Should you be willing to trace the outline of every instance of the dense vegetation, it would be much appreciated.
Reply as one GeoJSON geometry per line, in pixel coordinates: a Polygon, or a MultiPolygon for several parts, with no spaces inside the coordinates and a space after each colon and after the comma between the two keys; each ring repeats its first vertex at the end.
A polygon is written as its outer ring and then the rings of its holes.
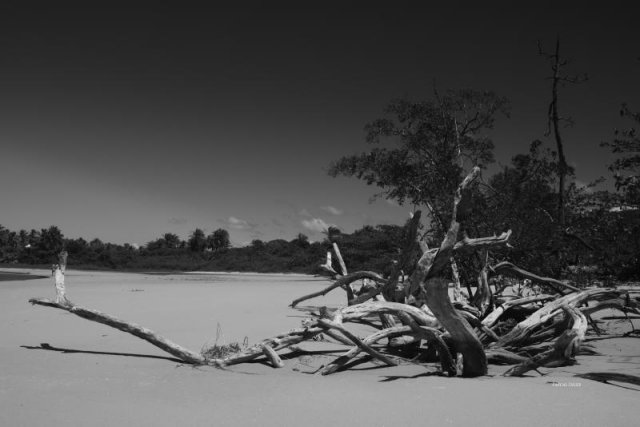
{"type": "Polygon", "coordinates": [[[0,226],[0,259],[3,264],[48,266],[56,262],[58,253],[64,248],[68,252],[70,265],[76,268],[132,270],[192,270],[319,273],[319,266],[331,246],[329,239],[340,242],[340,246],[352,269],[374,269],[385,271],[398,251],[403,230],[400,226],[383,225],[375,227],[366,226],[352,234],[344,234],[332,227],[323,241],[311,242],[303,233],[290,241],[279,239],[267,242],[255,240],[245,247],[230,247],[227,231],[220,229],[206,237],[201,229],[196,229],[186,241],[180,239],[177,235],[168,233],[139,249],[127,244],[123,245],[104,243],[98,239],[88,242],[83,239],[65,239],[60,229],[54,225],[47,229],[15,232],[0,226]]]}

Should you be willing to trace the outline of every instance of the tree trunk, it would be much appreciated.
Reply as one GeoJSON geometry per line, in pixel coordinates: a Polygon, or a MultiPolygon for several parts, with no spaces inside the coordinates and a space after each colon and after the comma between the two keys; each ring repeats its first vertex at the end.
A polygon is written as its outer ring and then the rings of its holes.
{"type": "MultiPolygon", "coordinates": [[[[451,335],[457,352],[461,353],[463,358],[463,366],[462,375],[468,377],[487,375],[487,360],[481,343],[469,324],[455,309],[450,300],[448,289],[449,282],[442,278],[446,268],[450,266],[450,260],[457,238],[460,227],[459,219],[466,217],[466,212],[458,211],[468,186],[479,174],[480,169],[476,166],[458,187],[455,196],[451,224],[426,276],[426,281],[419,284],[426,290],[426,303],[438,320],[451,335]]],[[[419,263],[418,268],[425,268],[419,263]]]]}

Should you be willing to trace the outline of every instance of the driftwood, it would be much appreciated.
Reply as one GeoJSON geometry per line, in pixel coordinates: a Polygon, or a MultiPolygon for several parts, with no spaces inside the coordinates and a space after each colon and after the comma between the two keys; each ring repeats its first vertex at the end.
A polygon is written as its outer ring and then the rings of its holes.
{"type": "Polygon", "coordinates": [[[542,277],[518,267],[511,263],[505,261],[493,266],[492,269],[495,274],[511,274],[517,277],[527,279],[550,286],[559,293],[565,293],[566,289],[573,291],[580,291],[580,289],[571,285],[552,278],[542,277]]]}
{"type": "Polygon", "coordinates": [[[550,349],[533,357],[510,369],[503,375],[508,376],[520,376],[529,371],[536,369],[541,366],[561,366],[574,363],[574,357],[580,347],[581,343],[584,339],[587,328],[587,322],[586,318],[582,312],[574,307],[567,305],[560,307],[572,320],[573,325],[571,329],[567,330],[558,338],[550,349]]]}
{"type": "Polygon", "coordinates": [[[561,307],[576,307],[580,304],[590,300],[594,300],[600,298],[609,298],[618,294],[615,290],[609,289],[595,288],[576,293],[570,294],[555,300],[547,304],[534,313],[525,320],[516,325],[510,332],[501,337],[499,341],[494,345],[497,347],[512,347],[520,345],[527,341],[533,330],[555,316],[561,307]]]}
{"type": "Polygon", "coordinates": [[[338,279],[331,285],[320,291],[312,293],[296,299],[291,302],[290,306],[294,307],[303,301],[320,296],[324,296],[332,290],[349,284],[357,280],[365,279],[364,278],[384,283],[387,281],[381,276],[375,272],[365,271],[358,272],[343,276],[338,279]]]}
{"type": "Polygon", "coordinates": [[[454,199],[451,223],[439,248],[429,249],[417,235],[421,214],[418,210],[406,224],[405,240],[388,278],[372,271],[349,272],[337,244],[331,244],[340,272],[333,267],[331,250],[322,267],[333,276],[334,282],[322,290],[294,299],[291,307],[341,287],[347,292],[347,305],[336,309],[320,308],[320,314],[308,316],[300,327],[224,354],[191,351],[143,327],[95,310],[79,306],[68,299],[64,281],[66,255],[61,254],[53,270],[56,293],[56,300],[30,299],[31,304],[61,309],[85,319],[107,325],[145,340],[185,363],[223,367],[257,360],[279,369],[285,365],[280,353],[301,342],[327,336],[348,347],[344,353],[316,372],[323,375],[335,373],[359,356],[370,357],[388,367],[403,363],[418,363],[409,354],[424,353],[432,360],[439,360],[442,372],[448,375],[477,376],[486,375],[488,363],[516,365],[504,374],[518,376],[535,369],[572,363],[585,337],[591,315],[607,307],[638,315],[639,298],[630,295],[635,290],[598,288],[582,289],[552,278],[543,277],[504,261],[491,267],[488,251],[495,246],[508,247],[511,230],[498,236],[470,238],[464,233],[464,219],[468,217],[467,190],[480,171],[475,167],[458,187],[454,199]],[[509,275],[543,284],[556,291],[557,295],[538,295],[504,301],[497,298],[499,283],[494,294],[489,284],[491,275],[509,275]],[[477,276],[476,291],[473,295],[467,282],[469,301],[462,297],[455,254],[468,254],[472,251],[480,251],[484,262],[477,276]],[[372,326],[377,330],[365,337],[359,337],[348,329],[348,324],[356,322],[372,326]],[[365,279],[371,283],[364,284],[356,294],[350,284],[365,279]],[[450,273],[454,276],[454,303],[450,299],[450,273]],[[408,281],[402,280],[405,271],[412,272],[408,281]],[[386,346],[378,343],[384,339],[390,340],[386,346]]]}
{"type": "Polygon", "coordinates": [[[206,364],[205,359],[200,355],[182,347],[144,327],[130,322],[125,321],[99,311],[78,306],[71,303],[60,303],[46,299],[31,299],[28,301],[32,304],[62,309],[85,319],[106,325],[138,337],[148,342],[174,356],[188,363],[195,364],[206,364]]]}

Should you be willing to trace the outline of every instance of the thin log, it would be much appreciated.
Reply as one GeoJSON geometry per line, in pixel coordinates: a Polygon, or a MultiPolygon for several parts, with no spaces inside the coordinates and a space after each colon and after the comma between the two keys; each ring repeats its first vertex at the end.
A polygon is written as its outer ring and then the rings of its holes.
{"type": "Polygon", "coordinates": [[[341,271],[342,276],[346,276],[348,275],[348,271],[345,263],[338,246],[337,243],[333,242],[332,245],[335,254],[339,264],[341,271]]]}
{"type": "Polygon", "coordinates": [[[335,271],[335,270],[332,265],[332,258],[331,253],[329,250],[327,253],[325,264],[321,264],[320,267],[324,269],[326,271],[333,275],[334,279],[336,277],[334,276],[339,276],[339,273],[335,271]]]}
{"type": "Polygon", "coordinates": [[[498,236],[493,236],[474,238],[465,237],[454,245],[453,250],[457,252],[462,252],[488,248],[502,245],[508,247],[509,243],[508,242],[512,233],[512,229],[502,233],[498,236]]]}
{"type": "MultiPolygon", "coordinates": [[[[494,341],[498,341],[499,337],[490,329],[482,324],[482,323],[477,317],[470,313],[466,311],[462,310],[458,310],[458,313],[462,315],[472,327],[476,328],[494,341]]],[[[481,337],[478,338],[482,341],[481,337]]]]}
{"type": "Polygon", "coordinates": [[[488,310],[492,309],[492,293],[488,281],[488,251],[484,249],[484,263],[477,280],[477,290],[470,303],[480,310],[480,317],[484,317],[488,310]]]}
{"type": "Polygon", "coordinates": [[[382,285],[379,285],[372,288],[364,293],[361,294],[356,297],[347,304],[352,305],[356,305],[367,301],[373,298],[377,295],[381,293],[382,289],[382,285]]]}
{"type": "Polygon", "coordinates": [[[341,335],[329,329],[327,329],[322,333],[324,334],[338,342],[342,344],[348,346],[350,346],[354,343],[341,335]]]}
{"type": "Polygon", "coordinates": [[[318,319],[318,324],[323,327],[328,328],[335,329],[339,331],[349,339],[356,345],[369,354],[373,357],[381,361],[389,366],[395,366],[398,364],[391,359],[375,350],[368,345],[364,343],[357,337],[345,328],[340,324],[327,319],[322,319],[318,319]]]}
{"type": "Polygon", "coordinates": [[[277,351],[290,346],[313,338],[326,330],[326,328],[318,327],[316,322],[312,322],[309,326],[292,330],[288,332],[266,339],[259,343],[252,346],[248,347],[237,353],[229,356],[223,359],[215,359],[207,360],[207,364],[222,367],[247,362],[263,355],[264,355],[263,348],[266,345],[277,351]]]}
{"type": "Polygon", "coordinates": [[[274,368],[280,368],[284,367],[284,364],[281,359],[278,355],[273,349],[273,348],[266,344],[262,344],[262,350],[265,356],[269,359],[271,363],[274,368]]]}
{"type": "Polygon", "coordinates": [[[390,314],[397,315],[401,312],[404,312],[411,316],[420,326],[439,327],[440,323],[433,315],[419,308],[406,304],[389,302],[373,301],[342,308],[335,315],[334,321],[344,321],[342,322],[352,321],[374,315],[382,314],[390,314]]]}
{"type": "Polygon", "coordinates": [[[557,297],[544,294],[543,295],[531,296],[517,299],[509,301],[503,303],[497,307],[482,320],[483,325],[489,327],[493,327],[503,313],[509,309],[509,308],[533,303],[538,302],[546,301],[555,299],[557,297]]]}
{"type": "Polygon", "coordinates": [[[301,302],[306,300],[325,295],[332,290],[349,284],[357,280],[365,278],[383,283],[387,282],[384,278],[375,272],[367,271],[360,271],[341,277],[325,289],[307,295],[296,299],[290,304],[290,307],[294,307],[301,302]]]}
{"type": "MultiPolygon", "coordinates": [[[[320,368],[317,372],[322,375],[329,375],[337,371],[363,351],[359,346],[354,346],[351,350],[340,356],[329,364],[320,368]]],[[[394,327],[378,331],[364,339],[363,343],[367,345],[371,345],[383,339],[405,335],[411,332],[411,328],[408,326],[394,326],[394,327]]]]}
{"type": "MultiPolygon", "coordinates": [[[[453,298],[454,302],[462,302],[461,286],[458,267],[454,257],[451,257],[450,259],[453,281],[454,279],[454,285],[453,298]]],[[[471,297],[471,295],[468,296],[471,297]]]]}
{"type": "MultiPolygon", "coordinates": [[[[345,263],[338,246],[337,243],[333,242],[332,246],[340,267],[342,277],[348,275],[348,271],[345,263]]],[[[347,295],[347,303],[352,300],[353,300],[354,296],[353,288],[351,286],[350,282],[342,285],[341,287],[346,291],[347,295]]]]}
{"type": "Polygon", "coordinates": [[[201,355],[185,348],[157,334],[151,330],[136,324],[122,320],[101,312],[72,304],[62,304],[46,299],[33,298],[29,300],[30,304],[45,306],[65,310],[82,318],[109,326],[138,337],[144,340],[187,363],[199,365],[206,364],[205,358],[201,355]]]}
{"type": "Polygon", "coordinates": [[[491,270],[496,274],[502,274],[509,273],[517,277],[527,279],[550,286],[559,293],[564,294],[566,289],[569,289],[570,291],[579,292],[581,289],[552,278],[539,276],[523,269],[509,262],[504,261],[492,267],[491,270]]]}
{"type": "Polygon", "coordinates": [[[509,365],[522,363],[527,361],[528,358],[514,353],[504,349],[500,348],[501,349],[486,349],[487,360],[491,363],[504,365],[505,364],[509,365]]]}
{"type": "Polygon", "coordinates": [[[71,301],[67,298],[66,294],[65,279],[64,268],[58,264],[54,266],[53,274],[54,278],[54,285],[56,294],[55,303],[63,305],[72,305],[71,301]]]}

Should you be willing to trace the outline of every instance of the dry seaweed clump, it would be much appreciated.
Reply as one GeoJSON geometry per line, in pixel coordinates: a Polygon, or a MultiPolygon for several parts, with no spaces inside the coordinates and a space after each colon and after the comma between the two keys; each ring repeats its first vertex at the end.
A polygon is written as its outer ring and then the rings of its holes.
{"type": "Polygon", "coordinates": [[[224,342],[224,335],[220,325],[218,322],[216,330],[216,336],[214,344],[210,346],[205,345],[201,350],[202,357],[206,360],[217,360],[224,359],[230,356],[238,353],[244,350],[248,347],[248,337],[245,337],[243,343],[234,342],[227,344],[218,344],[219,340],[224,342]]]}
{"type": "Polygon", "coordinates": [[[216,344],[212,346],[203,348],[201,354],[204,358],[210,360],[219,359],[223,359],[234,354],[241,352],[247,346],[241,344],[237,342],[232,342],[234,343],[220,345],[216,344]]]}

